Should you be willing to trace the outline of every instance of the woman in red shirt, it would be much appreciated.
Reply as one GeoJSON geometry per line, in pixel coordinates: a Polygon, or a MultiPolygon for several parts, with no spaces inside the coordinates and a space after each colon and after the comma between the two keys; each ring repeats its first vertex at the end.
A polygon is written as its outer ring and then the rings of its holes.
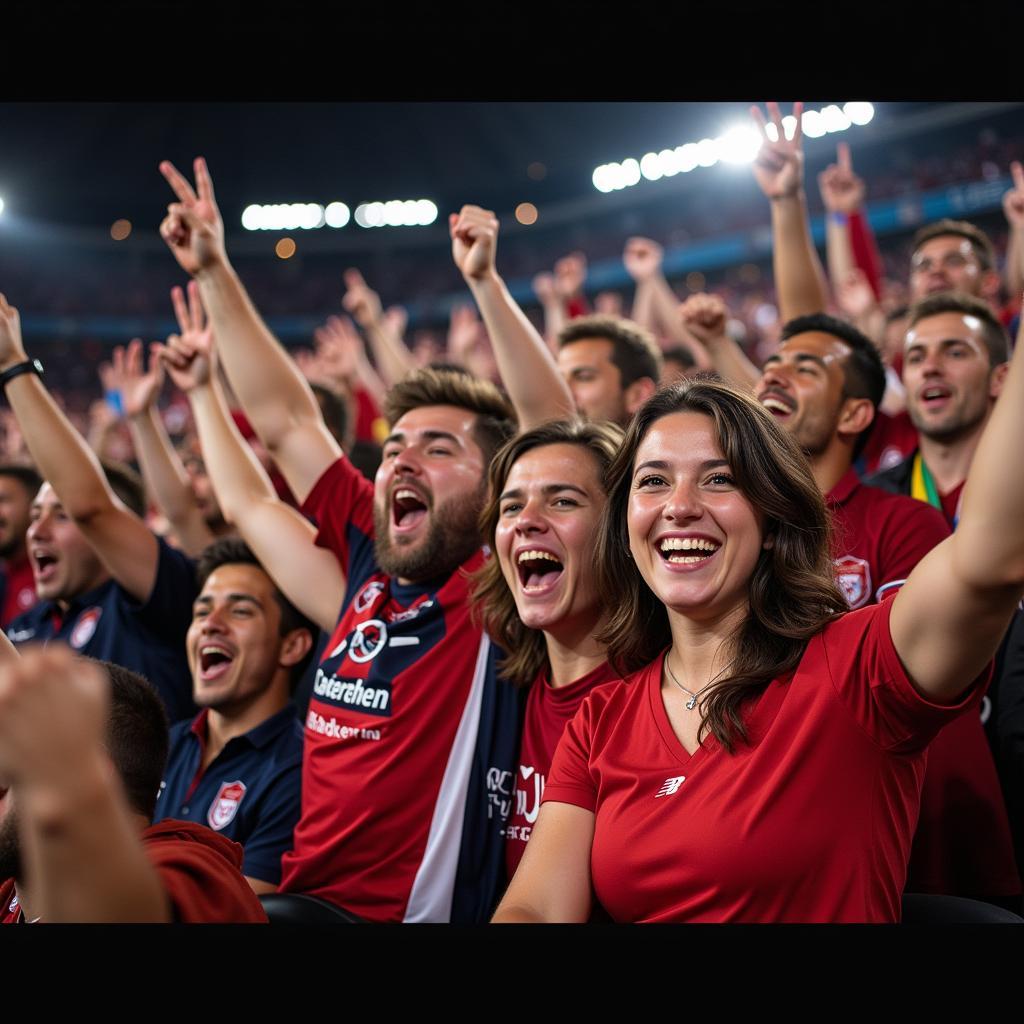
{"type": "Polygon", "coordinates": [[[515,872],[538,815],[551,759],[564,729],[593,687],[620,677],[608,664],[605,647],[594,635],[606,622],[605,605],[597,585],[593,551],[606,499],[602,478],[622,442],[623,432],[613,424],[555,421],[516,436],[497,453],[489,468],[489,500],[482,514],[482,531],[495,555],[478,573],[475,601],[492,638],[507,652],[500,671],[514,685],[529,686],[519,762],[514,782],[508,788],[507,862],[509,877],[515,872]]]}
{"type": "Polygon", "coordinates": [[[607,476],[609,498],[598,546],[600,588],[617,599],[604,634],[611,663],[635,675],[592,692],[568,727],[555,756],[535,832],[495,921],[586,921],[594,893],[616,921],[896,921],[919,800],[926,745],[942,725],[979,700],[990,660],[1024,588],[1024,475],[1010,472],[1024,431],[1024,363],[1018,353],[970,471],[959,530],[919,563],[895,599],[849,613],[831,578],[826,511],[801,452],[755,401],[723,385],[692,381],[657,393],[638,413],[607,476]]]}

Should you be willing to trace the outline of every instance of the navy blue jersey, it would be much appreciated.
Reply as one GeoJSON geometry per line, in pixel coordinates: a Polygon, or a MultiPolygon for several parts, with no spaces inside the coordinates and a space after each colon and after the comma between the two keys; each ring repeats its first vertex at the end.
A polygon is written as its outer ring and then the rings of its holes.
{"type": "Polygon", "coordinates": [[[292,703],[245,734],[231,739],[203,773],[199,771],[207,735],[208,708],[203,710],[193,722],[180,722],[171,729],[169,759],[152,823],[170,818],[201,823],[244,846],[244,875],[277,885],[280,880],[282,854],[291,849],[293,829],[299,817],[301,797],[301,775],[303,732],[292,703]]]}
{"type": "Polygon", "coordinates": [[[138,673],[152,683],[164,701],[171,723],[192,716],[196,710],[191,697],[191,677],[186,658],[185,637],[192,618],[192,605],[198,592],[194,561],[159,538],[158,568],[153,589],[147,601],[140,604],[113,579],[72,600],[63,614],[56,602],[42,600],[7,626],[7,635],[14,645],[60,639],[76,651],[91,658],[109,661],[138,673]]]}

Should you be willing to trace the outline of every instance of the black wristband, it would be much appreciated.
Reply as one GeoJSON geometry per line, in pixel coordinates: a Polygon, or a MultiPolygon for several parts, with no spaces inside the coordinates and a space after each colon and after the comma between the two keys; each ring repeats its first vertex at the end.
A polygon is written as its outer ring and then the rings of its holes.
{"type": "Polygon", "coordinates": [[[28,359],[15,365],[0,373],[0,389],[5,388],[8,382],[18,376],[25,373],[34,373],[41,378],[43,374],[43,366],[39,359],[28,359]]]}

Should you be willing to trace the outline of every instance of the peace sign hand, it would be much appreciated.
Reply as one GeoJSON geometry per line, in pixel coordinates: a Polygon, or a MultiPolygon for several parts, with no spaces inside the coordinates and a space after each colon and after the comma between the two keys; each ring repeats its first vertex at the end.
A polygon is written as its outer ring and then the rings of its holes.
{"type": "Polygon", "coordinates": [[[766,196],[771,200],[787,198],[797,195],[803,186],[804,155],[802,149],[801,119],[803,108],[803,102],[794,102],[793,111],[796,123],[792,140],[786,140],[779,105],[774,102],[768,102],[767,109],[777,133],[775,142],[770,138],[767,131],[767,122],[759,107],[751,107],[751,113],[761,133],[763,141],[754,163],[754,173],[756,181],[766,196]]]}
{"type": "Polygon", "coordinates": [[[176,387],[186,393],[209,382],[214,361],[214,342],[212,328],[206,322],[197,284],[193,281],[188,284],[188,305],[180,287],[172,288],[171,297],[181,334],[170,334],[165,345],[154,343],[151,350],[158,353],[176,387]]]}
{"type": "Polygon", "coordinates": [[[168,160],[160,163],[160,170],[179,200],[168,205],[168,212],[160,227],[160,233],[183,270],[193,276],[218,263],[227,263],[227,258],[224,243],[224,225],[215,201],[212,182],[204,157],[197,157],[194,162],[196,192],[184,176],[168,160]]]}

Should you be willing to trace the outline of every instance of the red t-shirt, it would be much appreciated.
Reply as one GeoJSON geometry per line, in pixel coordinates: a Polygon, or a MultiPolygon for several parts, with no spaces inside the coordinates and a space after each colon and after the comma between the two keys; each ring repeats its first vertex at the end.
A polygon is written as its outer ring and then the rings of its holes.
{"type": "Polygon", "coordinates": [[[341,615],[318,668],[305,723],[301,818],[295,830],[293,850],[283,856],[281,891],[315,895],[374,922],[445,921],[450,910],[463,817],[485,683],[493,668],[490,643],[470,611],[468,575],[484,562],[481,549],[448,577],[420,586],[401,586],[376,566],[373,537],[373,486],[342,456],[317,481],[301,510],[320,524],[316,544],[334,552],[347,575],[348,587],[341,615]]]}
{"type": "Polygon", "coordinates": [[[515,873],[537,817],[552,757],[566,725],[575,715],[584,699],[596,686],[616,680],[620,677],[605,661],[589,673],[566,686],[554,688],[550,685],[547,668],[542,670],[532,685],[528,694],[515,788],[506,830],[506,865],[509,879],[515,873]]]}
{"type": "Polygon", "coordinates": [[[876,415],[876,422],[861,457],[863,461],[865,476],[893,467],[906,459],[917,450],[919,439],[917,431],[906,412],[901,412],[892,417],[879,411],[876,415]]]}
{"type": "Polygon", "coordinates": [[[833,550],[837,580],[851,608],[857,608],[895,593],[919,561],[937,544],[950,535],[950,531],[940,512],[928,505],[903,495],[896,495],[862,483],[851,468],[825,498],[833,516],[834,531],[833,550]]]}
{"type": "Polygon", "coordinates": [[[772,682],[743,715],[750,740],[730,755],[709,735],[691,757],[677,740],[660,695],[663,656],[625,681],[600,687],[586,699],[556,752],[543,800],[570,803],[596,813],[591,865],[594,890],[601,903],[618,922],[897,922],[929,741],[937,730],[982,698],[982,678],[953,706],[936,705],[921,696],[908,679],[893,646],[889,630],[890,601],[844,614],[812,639],[794,674],[772,682]]]}
{"type": "Polygon", "coordinates": [[[20,557],[6,561],[0,571],[3,575],[3,604],[0,610],[0,628],[4,629],[16,618],[36,604],[36,594],[34,584],[34,575],[27,553],[20,557]]]}
{"type": "MultiPolygon", "coordinates": [[[[147,856],[157,871],[164,889],[170,897],[175,923],[268,923],[259,900],[241,873],[243,851],[241,846],[203,826],[194,823],[168,819],[143,831],[141,837],[147,856]]],[[[9,879],[0,885],[0,924],[22,923],[22,914],[17,902],[14,879],[9,879]]]]}
{"type": "Polygon", "coordinates": [[[948,493],[939,495],[943,513],[948,523],[952,526],[958,515],[959,509],[959,504],[965,481],[955,487],[948,493]]]}

